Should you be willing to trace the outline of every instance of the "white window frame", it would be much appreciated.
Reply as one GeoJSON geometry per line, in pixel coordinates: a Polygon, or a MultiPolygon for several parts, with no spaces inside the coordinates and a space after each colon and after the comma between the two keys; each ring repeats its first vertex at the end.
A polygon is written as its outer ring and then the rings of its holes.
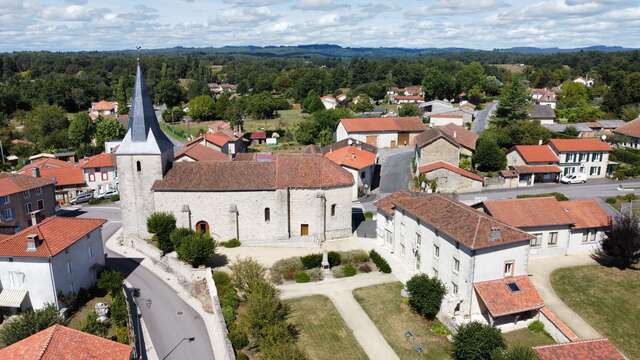
{"type": "Polygon", "coordinates": [[[434,245],[434,252],[433,254],[434,258],[439,259],[440,253],[440,249],[439,245],[435,244],[434,245]]]}
{"type": "Polygon", "coordinates": [[[550,232],[547,244],[548,247],[557,247],[558,245],[558,239],[559,233],[557,232],[550,232]],[[554,240],[553,242],[551,241],[554,240]]]}
{"type": "Polygon", "coordinates": [[[453,256],[452,270],[454,274],[458,274],[460,270],[460,261],[458,258],[454,257],[453,256]]]}
{"type": "Polygon", "coordinates": [[[2,210],[2,218],[6,221],[10,221],[14,219],[15,218],[15,214],[13,208],[6,208],[2,210]],[[5,215],[8,214],[9,214],[9,216],[5,215]]]}
{"type": "Polygon", "coordinates": [[[542,240],[543,234],[541,233],[535,233],[531,235],[534,236],[534,240],[533,238],[530,243],[531,248],[540,248],[542,244],[542,240]]]}
{"type": "Polygon", "coordinates": [[[506,260],[504,264],[503,273],[505,277],[510,277],[514,275],[515,271],[515,260],[506,260]]]}

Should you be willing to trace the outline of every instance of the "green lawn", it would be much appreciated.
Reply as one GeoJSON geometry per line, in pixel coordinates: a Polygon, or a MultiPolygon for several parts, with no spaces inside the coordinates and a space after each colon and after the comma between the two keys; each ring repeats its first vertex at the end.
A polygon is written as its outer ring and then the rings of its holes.
{"type": "Polygon", "coordinates": [[[327,297],[317,295],[286,301],[291,310],[289,320],[299,332],[298,344],[312,360],[359,359],[367,359],[366,355],[351,332],[346,326],[343,320],[331,302],[327,297]]]}
{"type": "Polygon", "coordinates": [[[353,292],[356,299],[378,328],[389,344],[401,359],[449,359],[449,343],[445,336],[438,336],[432,333],[431,328],[434,322],[428,321],[410,310],[409,306],[403,302],[400,292],[404,285],[397,283],[385,284],[357,289],[353,292]],[[412,343],[405,337],[405,333],[409,330],[415,334],[415,339],[412,343]],[[419,343],[424,349],[424,353],[416,353],[415,348],[419,343]]]}
{"type": "Polygon", "coordinates": [[[301,121],[306,115],[300,110],[280,110],[278,113],[278,117],[273,119],[259,120],[247,119],[243,126],[245,132],[252,132],[258,130],[269,130],[284,129],[288,131],[292,131],[295,125],[301,121]]]}
{"type": "Polygon", "coordinates": [[[604,336],[609,338],[628,357],[634,359],[640,359],[640,338],[638,332],[640,321],[640,275],[640,270],[622,270],[593,265],[559,269],[553,272],[551,276],[552,286],[561,299],[604,336]]]}
{"type": "Polygon", "coordinates": [[[544,332],[543,333],[539,332],[530,331],[529,329],[525,328],[519,330],[503,333],[503,336],[507,345],[509,346],[514,345],[520,345],[528,347],[534,347],[538,346],[554,344],[555,342],[548,333],[544,332]]]}

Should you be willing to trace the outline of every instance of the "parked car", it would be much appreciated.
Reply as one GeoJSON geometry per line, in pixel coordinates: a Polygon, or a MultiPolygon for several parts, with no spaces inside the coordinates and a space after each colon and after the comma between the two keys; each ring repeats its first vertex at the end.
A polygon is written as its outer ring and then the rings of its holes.
{"type": "Polygon", "coordinates": [[[115,196],[119,195],[119,193],[117,189],[113,189],[103,193],[96,196],[97,199],[108,199],[115,196]]]}
{"type": "Polygon", "coordinates": [[[577,174],[570,174],[563,176],[560,180],[561,183],[567,184],[571,184],[586,183],[587,179],[586,175],[584,174],[579,173],[577,174]]]}
{"type": "Polygon", "coordinates": [[[75,198],[74,198],[69,202],[73,205],[74,205],[87,202],[93,198],[93,194],[89,192],[85,192],[87,193],[81,193],[77,194],[75,198]]]}

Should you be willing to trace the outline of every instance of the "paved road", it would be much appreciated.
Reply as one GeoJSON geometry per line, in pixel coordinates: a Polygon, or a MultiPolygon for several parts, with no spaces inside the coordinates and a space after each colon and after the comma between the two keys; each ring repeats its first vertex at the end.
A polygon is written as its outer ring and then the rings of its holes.
{"type": "Polygon", "coordinates": [[[488,103],[484,109],[477,112],[476,117],[472,125],[472,132],[479,133],[486,129],[489,123],[490,118],[497,107],[498,101],[494,102],[488,103]]]}
{"type": "MultiPolygon", "coordinates": [[[[209,359],[214,359],[208,333],[204,323],[197,312],[176,295],[173,289],[152,273],[138,264],[135,259],[123,258],[107,250],[109,266],[113,266],[127,275],[127,279],[132,286],[140,289],[140,295],[137,300],[142,316],[149,331],[152,342],[160,359],[164,358],[177,345],[176,349],[165,359],[186,359],[190,360],[209,359]],[[180,340],[189,337],[195,337],[194,342],[180,340]]],[[[120,228],[121,212],[118,204],[95,206],[83,206],[79,217],[104,218],[108,220],[103,229],[103,241],[111,236],[120,228]]]]}
{"type": "Polygon", "coordinates": [[[379,156],[381,167],[381,175],[379,191],[381,193],[390,193],[401,190],[407,190],[411,177],[411,161],[413,158],[413,148],[383,149],[379,150],[379,156]]]}

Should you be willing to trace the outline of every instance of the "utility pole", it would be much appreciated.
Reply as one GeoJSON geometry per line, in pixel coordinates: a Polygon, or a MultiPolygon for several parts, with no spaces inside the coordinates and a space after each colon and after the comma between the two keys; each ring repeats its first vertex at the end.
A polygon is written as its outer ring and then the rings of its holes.
{"type": "Polygon", "coordinates": [[[2,141],[0,139],[0,158],[2,161],[3,166],[5,163],[5,159],[3,147],[2,141]]]}

